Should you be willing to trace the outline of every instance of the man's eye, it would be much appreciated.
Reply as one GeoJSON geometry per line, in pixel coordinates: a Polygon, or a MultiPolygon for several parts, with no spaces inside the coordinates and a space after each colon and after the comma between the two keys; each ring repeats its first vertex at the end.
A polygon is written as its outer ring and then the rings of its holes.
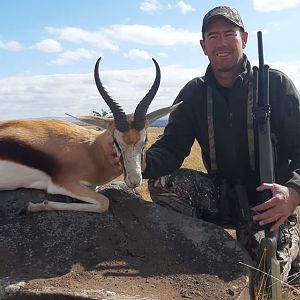
{"type": "Polygon", "coordinates": [[[214,39],[218,36],[214,35],[211,35],[210,34],[209,39],[214,39]]]}
{"type": "Polygon", "coordinates": [[[230,37],[235,36],[237,35],[233,32],[228,32],[230,33],[226,33],[226,36],[230,37]]]}

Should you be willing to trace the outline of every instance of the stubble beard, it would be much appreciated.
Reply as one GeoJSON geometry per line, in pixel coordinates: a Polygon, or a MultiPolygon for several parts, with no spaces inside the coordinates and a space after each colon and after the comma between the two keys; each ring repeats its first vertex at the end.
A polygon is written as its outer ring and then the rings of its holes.
{"type": "Polygon", "coordinates": [[[239,61],[238,59],[236,60],[231,62],[223,63],[225,64],[220,63],[216,63],[212,64],[213,69],[217,72],[222,73],[230,73],[236,71],[237,69],[240,70],[240,67],[242,62],[241,58],[239,61]]]}

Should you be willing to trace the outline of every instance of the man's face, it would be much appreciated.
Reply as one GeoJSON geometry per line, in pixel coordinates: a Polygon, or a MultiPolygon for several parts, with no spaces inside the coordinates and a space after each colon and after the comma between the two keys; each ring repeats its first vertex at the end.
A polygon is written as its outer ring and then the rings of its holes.
{"type": "Polygon", "coordinates": [[[201,46],[204,52],[208,57],[212,66],[214,71],[221,72],[228,72],[234,70],[239,67],[243,57],[243,50],[246,44],[248,35],[247,32],[241,33],[238,26],[229,21],[225,19],[220,18],[213,21],[209,26],[204,35],[204,39],[200,41],[201,46]]]}

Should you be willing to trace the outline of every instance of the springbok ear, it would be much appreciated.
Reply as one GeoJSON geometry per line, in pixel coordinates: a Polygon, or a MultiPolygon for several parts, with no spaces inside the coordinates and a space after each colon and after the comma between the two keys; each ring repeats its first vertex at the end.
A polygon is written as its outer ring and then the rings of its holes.
{"type": "Polygon", "coordinates": [[[149,125],[158,119],[166,115],[176,109],[182,102],[182,101],[174,105],[160,109],[159,109],[148,114],[147,114],[146,118],[149,123],[149,125]]]}
{"type": "Polygon", "coordinates": [[[67,113],[65,114],[82,122],[92,125],[96,126],[103,129],[107,129],[109,126],[114,120],[113,118],[109,118],[94,116],[86,116],[72,115],[67,113]]]}

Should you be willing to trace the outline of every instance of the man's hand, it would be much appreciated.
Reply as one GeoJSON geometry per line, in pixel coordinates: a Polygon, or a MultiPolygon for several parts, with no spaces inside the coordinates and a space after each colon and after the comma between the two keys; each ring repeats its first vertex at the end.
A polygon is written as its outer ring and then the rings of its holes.
{"type": "Polygon", "coordinates": [[[251,209],[257,213],[253,218],[254,221],[259,221],[259,225],[262,226],[274,222],[274,225],[269,230],[273,231],[277,230],[293,212],[300,203],[300,193],[291,187],[284,186],[274,183],[272,184],[264,183],[255,190],[259,191],[270,190],[273,197],[264,203],[251,209]]]}

